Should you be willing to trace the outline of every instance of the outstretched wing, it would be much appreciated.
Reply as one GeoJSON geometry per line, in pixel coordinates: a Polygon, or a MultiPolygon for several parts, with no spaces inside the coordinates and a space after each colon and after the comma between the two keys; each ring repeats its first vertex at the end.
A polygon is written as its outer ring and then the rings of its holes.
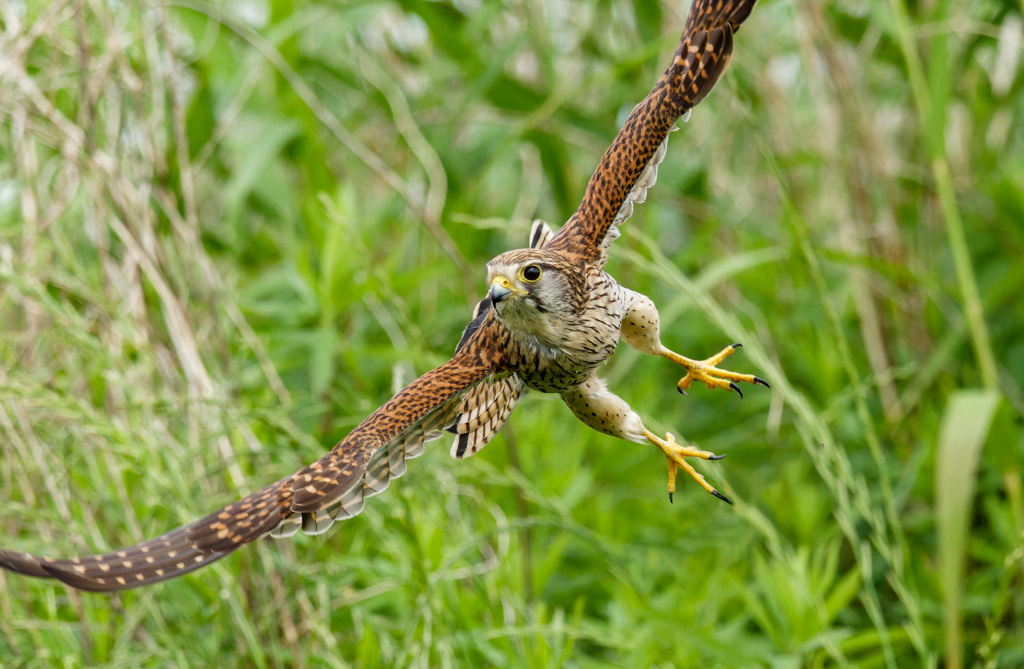
{"type": "Polygon", "coordinates": [[[653,185],[658,163],[663,158],[668,135],[679,117],[686,114],[708,94],[725,70],[732,52],[733,35],[752,10],[756,0],[694,0],[674,58],[651,92],[632,112],[608,149],[590,180],[580,206],[550,243],[549,248],[598,266],[603,266],[608,244],[618,235],[617,226],[631,214],[633,202],[643,202],[648,186],[653,185]]]}
{"type": "MultiPolygon", "coordinates": [[[[453,457],[466,458],[478,452],[500,431],[518,402],[525,386],[515,373],[502,377],[497,377],[479,384],[466,393],[462,400],[455,421],[447,430],[456,436],[450,451],[453,457]]],[[[489,315],[492,305],[489,296],[484,298],[476,305],[471,322],[466,328],[456,349],[457,353],[471,335],[475,332],[489,315]]],[[[529,247],[536,249],[544,248],[555,235],[546,221],[537,218],[532,225],[529,237],[529,247]]]]}
{"type": "Polygon", "coordinates": [[[134,546],[110,553],[80,558],[56,559],[0,549],[0,568],[31,576],[54,578],[81,590],[114,591],[155,583],[198,569],[265,535],[288,536],[301,529],[310,534],[323,533],[333,522],[354,516],[362,510],[365,499],[386,489],[391,479],[405,473],[405,459],[422,453],[425,440],[436,438],[455,421],[465,393],[494,375],[506,375],[502,350],[505,332],[493,317],[485,318],[450,361],[415,380],[370,416],[317,462],[200,520],[134,546]]]}

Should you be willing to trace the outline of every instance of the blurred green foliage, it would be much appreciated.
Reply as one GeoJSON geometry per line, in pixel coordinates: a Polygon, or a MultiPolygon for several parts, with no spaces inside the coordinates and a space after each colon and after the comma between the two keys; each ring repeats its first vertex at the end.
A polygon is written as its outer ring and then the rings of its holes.
{"type": "MultiPolygon", "coordinates": [[[[680,370],[622,348],[604,376],[651,424],[730,457],[701,469],[736,502],[731,508],[686,484],[669,506],[661,454],[597,434],[575,421],[556,398],[531,393],[491,447],[459,463],[436,444],[360,516],[322,537],[260,543],[179,581],[113,596],[83,594],[47,583],[0,573],[0,662],[5,667],[145,666],[1014,667],[1024,664],[1024,493],[1021,482],[1024,351],[1024,113],[1021,3],[765,1],[739,32],[731,70],[671,141],[658,183],[617,242],[608,267],[621,283],[651,296],[661,309],[665,344],[695,358],[743,341],[729,368],[753,371],[773,384],[738,397],[695,389],[684,399],[673,390],[680,370]]],[[[48,554],[89,554],[127,545],[187,522],[313,460],[408,380],[447,359],[482,290],[487,258],[524,243],[531,218],[565,221],[621,121],[650,88],[674,48],[689,5],[645,0],[271,2],[174,0],[166,4],[0,0],[0,477],[4,546],[48,554]]]]}

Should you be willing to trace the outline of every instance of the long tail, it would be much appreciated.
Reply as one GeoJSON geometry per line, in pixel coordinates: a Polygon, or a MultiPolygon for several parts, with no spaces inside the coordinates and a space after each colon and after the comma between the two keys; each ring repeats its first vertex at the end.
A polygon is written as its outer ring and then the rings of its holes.
{"type": "Polygon", "coordinates": [[[733,47],[733,36],[752,11],[757,0],[694,0],[674,58],[651,92],[632,112],[608,149],[590,180],[580,206],[547,247],[593,263],[601,260],[606,236],[627,197],[664,142],[678,118],[698,104],[716,84],[729,63],[733,47]]]}

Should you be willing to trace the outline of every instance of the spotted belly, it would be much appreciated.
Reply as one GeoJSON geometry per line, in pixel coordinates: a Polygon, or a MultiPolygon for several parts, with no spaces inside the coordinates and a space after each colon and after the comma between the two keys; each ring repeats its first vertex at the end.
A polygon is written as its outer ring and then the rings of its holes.
{"type": "Polygon", "coordinates": [[[577,388],[588,379],[594,368],[574,370],[570,372],[555,368],[531,370],[527,375],[521,377],[526,386],[536,391],[548,393],[562,393],[577,388]]]}
{"type": "Polygon", "coordinates": [[[549,393],[562,393],[576,388],[586,381],[598,367],[604,363],[615,351],[619,340],[618,333],[605,331],[599,337],[594,331],[590,337],[580,338],[576,343],[581,345],[566,349],[533,349],[527,357],[526,364],[519,365],[516,372],[527,386],[537,391],[549,393]]]}

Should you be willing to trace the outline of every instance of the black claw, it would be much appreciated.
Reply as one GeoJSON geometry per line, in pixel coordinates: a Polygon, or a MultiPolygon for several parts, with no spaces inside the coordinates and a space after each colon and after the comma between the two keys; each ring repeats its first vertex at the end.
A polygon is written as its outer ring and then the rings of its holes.
{"type": "Polygon", "coordinates": [[[673,493],[672,492],[668,492],[669,496],[670,504],[674,503],[673,497],[673,493]]]}
{"type": "Polygon", "coordinates": [[[742,344],[738,342],[734,343],[730,346],[734,349],[741,348],[742,346],[742,344]]]}
{"type": "Polygon", "coordinates": [[[678,386],[677,385],[677,389],[680,394],[684,396],[688,395],[687,394],[687,392],[682,388],[678,386]]]}
{"type": "Polygon", "coordinates": [[[741,399],[743,398],[743,394],[741,390],[735,383],[731,382],[729,384],[731,389],[738,393],[741,399]]]}
{"type": "Polygon", "coordinates": [[[764,380],[758,377],[754,377],[754,383],[757,384],[762,385],[765,387],[770,389],[770,385],[764,380]]]}
{"type": "Polygon", "coordinates": [[[716,490],[712,490],[711,493],[712,494],[719,499],[733,506],[733,502],[727,497],[720,493],[716,490]]]}
{"type": "Polygon", "coordinates": [[[726,457],[727,454],[722,454],[720,455],[714,455],[708,456],[707,460],[720,460],[726,457]]]}

